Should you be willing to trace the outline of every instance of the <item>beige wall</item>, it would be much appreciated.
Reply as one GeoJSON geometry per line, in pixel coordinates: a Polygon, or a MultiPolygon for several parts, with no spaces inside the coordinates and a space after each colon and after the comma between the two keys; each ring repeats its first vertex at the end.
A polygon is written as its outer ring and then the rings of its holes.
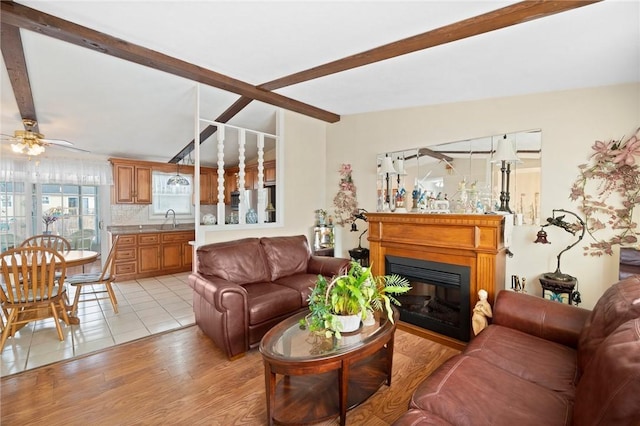
{"type": "MultiPolygon", "coordinates": [[[[541,217],[549,217],[553,208],[563,208],[577,212],[577,207],[569,199],[570,187],[577,176],[577,166],[587,160],[591,153],[591,146],[596,139],[618,138],[632,133],[640,124],[640,83],[610,87],[549,93],[407,109],[348,116],[343,116],[340,122],[327,126],[326,183],[325,207],[330,209],[339,179],[337,171],[341,163],[351,163],[360,206],[375,212],[376,154],[391,151],[497,134],[542,128],[542,162],[541,217]]],[[[527,278],[529,293],[540,295],[541,291],[537,278],[539,274],[555,270],[556,254],[572,241],[558,228],[549,230],[551,245],[532,244],[538,228],[531,226],[515,228],[512,250],[516,256],[508,260],[506,277],[516,274],[527,278]]],[[[591,308],[603,291],[617,279],[618,256],[596,258],[583,256],[581,247],[577,246],[562,256],[562,272],[577,276],[583,301],[582,307],[591,308]]],[[[357,233],[342,232],[340,242],[344,248],[336,254],[347,255],[346,249],[357,246],[357,233]]],[[[314,167],[320,156],[319,150],[313,161],[300,161],[294,166],[296,179],[305,179],[306,167],[314,167]]],[[[296,209],[311,221],[310,212],[320,204],[305,205],[288,201],[288,206],[296,209]]],[[[287,151],[294,141],[287,140],[287,151]]],[[[295,124],[305,125],[298,119],[295,124]]]]}

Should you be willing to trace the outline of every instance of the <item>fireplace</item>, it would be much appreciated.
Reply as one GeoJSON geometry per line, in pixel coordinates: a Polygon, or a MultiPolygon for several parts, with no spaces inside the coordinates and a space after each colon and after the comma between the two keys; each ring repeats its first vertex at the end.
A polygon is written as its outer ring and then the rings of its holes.
{"type": "Polygon", "coordinates": [[[461,350],[471,338],[471,319],[472,309],[478,299],[478,289],[487,290],[489,303],[493,304],[496,289],[504,288],[505,263],[506,253],[504,242],[504,216],[471,214],[368,213],[370,256],[373,273],[378,276],[396,272],[410,279],[413,290],[404,297],[398,298],[401,302],[399,327],[461,350]]]}
{"type": "Polygon", "coordinates": [[[394,256],[386,256],[385,269],[387,274],[397,274],[405,277],[410,280],[412,289],[407,293],[396,297],[401,304],[398,308],[401,320],[465,342],[469,341],[470,335],[470,312],[469,305],[470,271],[469,267],[394,256]]]}

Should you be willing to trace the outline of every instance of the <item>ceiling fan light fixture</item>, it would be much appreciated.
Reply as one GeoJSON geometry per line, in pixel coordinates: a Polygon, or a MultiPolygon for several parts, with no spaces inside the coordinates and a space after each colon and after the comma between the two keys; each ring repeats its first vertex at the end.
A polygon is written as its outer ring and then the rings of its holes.
{"type": "Polygon", "coordinates": [[[27,150],[27,155],[32,156],[36,156],[41,154],[45,152],[45,148],[43,145],[37,144],[32,144],[27,150]]]}
{"type": "Polygon", "coordinates": [[[31,156],[36,156],[41,154],[45,152],[45,147],[40,144],[27,141],[18,142],[11,144],[12,151],[16,153],[25,154],[31,156]]]}

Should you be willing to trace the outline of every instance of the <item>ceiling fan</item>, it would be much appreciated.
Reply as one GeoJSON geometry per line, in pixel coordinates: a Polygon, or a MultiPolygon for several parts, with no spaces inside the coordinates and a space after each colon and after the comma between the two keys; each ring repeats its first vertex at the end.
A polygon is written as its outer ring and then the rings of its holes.
{"type": "Polygon", "coordinates": [[[23,154],[30,156],[36,156],[45,152],[45,147],[54,146],[74,151],[84,152],[88,151],[73,147],[72,143],[65,140],[57,139],[49,139],[39,132],[33,131],[36,125],[36,121],[31,119],[22,119],[25,130],[15,130],[13,136],[9,135],[2,135],[2,140],[12,142],[11,147],[13,152],[23,154]]]}

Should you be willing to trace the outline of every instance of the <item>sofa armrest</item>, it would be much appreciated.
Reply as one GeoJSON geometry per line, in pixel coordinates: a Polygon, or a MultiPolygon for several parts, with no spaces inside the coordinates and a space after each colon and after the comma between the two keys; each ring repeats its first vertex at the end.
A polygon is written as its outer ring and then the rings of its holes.
{"type": "Polygon", "coordinates": [[[347,273],[350,265],[350,259],[312,255],[307,266],[307,273],[317,275],[322,275],[330,277],[345,274],[347,273]]]}
{"type": "Polygon", "coordinates": [[[189,274],[189,286],[196,292],[219,312],[233,311],[247,313],[247,292],[242,286],[216,277],[206,276],[196,273],[189,274]]]}
{"type": "Polygon", "coordinates": [[[497,295],[493,310],[493,324],[509,327],[541,338],[576,348],[580,333],[590,313],[588,310],[530,295],[503,290],[497,295]]]}

